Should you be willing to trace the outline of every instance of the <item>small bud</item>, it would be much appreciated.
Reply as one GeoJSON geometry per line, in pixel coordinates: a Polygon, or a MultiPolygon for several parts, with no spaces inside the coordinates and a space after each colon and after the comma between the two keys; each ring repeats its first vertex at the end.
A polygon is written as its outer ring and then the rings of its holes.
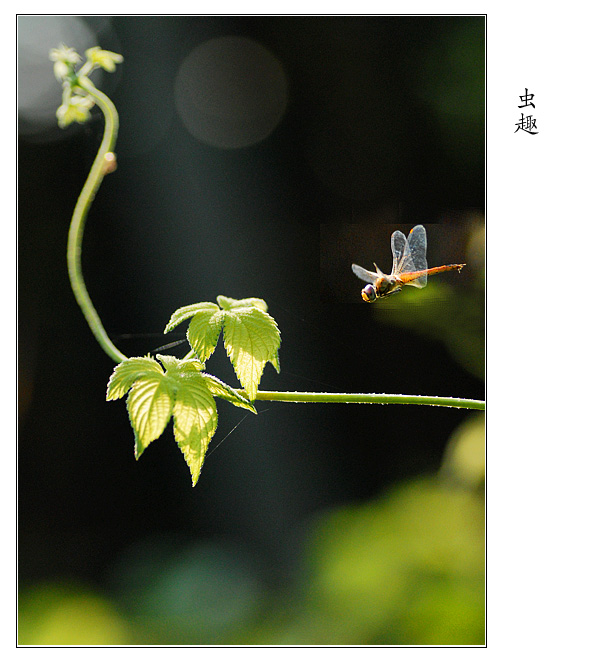
{"type": "Polygon", "coordinates": [[[81,61],[81,58],[77,52],[73,49],[61,44],[59,48],[51,49],[49,53],[49,59],[54,62],[54,74],[59,81],[62,81],[74,71],[75,65],[81,61]]]}
{"type": "Polygon", "coordinates": [[[109,174],[113,172],[117,169],[117,161],[115,153],[111,152],[107,152],[109,153],[105,154],[103,168],[103,176],[109,174]]]}
{"type": "Polygon", "coordinates": [[[92,65],[100,67],[109,72],[115,72],[115,65],[123,62],[123,56],[119,54],[110,51],[104,50],[99,47],[94,47],[85,51],[86,58],[92,65]]]}
{"type": "Polygon", "coordinates": [[[54,70],[54,74],[57,80],[61,82],[66,78],[71,71],[70,67],[65,63],[61,61],[56,61],[53,68],[54,70]]]}
{"type": "Polygon", "coordinates": [[[80,56],[73,48],[66,47],[62,42],[59,48],[55,48],[50,50],[49,57],[52,61],[59,61],[70,64],[75,65],[82,60],[80,56]]]}
{"type": "Polygon", "coordinates": [[[69,101],[60,105],[56,113],[58,123],[61,128],[65,128],[73,122],[84,123],[90,118],[90,110],[95,103],[87,97],[76,96],[72,96],[69,101]]]}

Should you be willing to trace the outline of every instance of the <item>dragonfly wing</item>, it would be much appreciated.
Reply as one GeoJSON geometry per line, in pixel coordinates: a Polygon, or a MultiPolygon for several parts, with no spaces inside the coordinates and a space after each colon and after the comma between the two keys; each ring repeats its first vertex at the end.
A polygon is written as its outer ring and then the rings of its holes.
{"type": "Polygon", "coordinates": [[[405,283],[422,289],[427,283],[427,276],[426,272],[427,268],[426,250],[427,244],[426,235],[426,231],[423,225],[417,225],[412,230],[408,236],[407,245],[407,250],[410,256],[407,264],[411,264],[411,268],[406,268],[406,262],[401,272],[415,271],[413,272],[424,271],[424,275],[405,283]]]}
{"type": "Polygon", "coordinates": [[[415,270],[408,241],[405,236],[401,231],[397,230],[392,235],[391,240],[391,244],[393,259],[392,275],[398,275],[405,272],[415,270]]]}
{"type": "Polygon", "coordinates": [[[427,246],[426,231],[423,225],[415,226],[408,236],[408,244],[414,266],[416,271],[428,269],[427,268],[426,250],[427,246]]]}
{"type": "Polygon", "coordinates": [[[355,275],[360,279],[364,281],[369,283],[374,284],[379,277],[377,273],[369,271],[355,264],[352,264],[352,270],[355,275]]]}
{"type": "Polygon", "coordinates": [[[393,257],[393,261],[392,274],[399,271],[398,266],[402,259],[405,249],[407,241],[405,235],[401,231],[397,230],[391,235],[391,248],[393,257]]]}
{"type": "Polygon", "coordinates": [[[418,288],[422,288],[426,286],[427,282],[427,274],[424,270],[421,275],[413,279],[407,281],[403,284],[416,287],[418,288]]]}

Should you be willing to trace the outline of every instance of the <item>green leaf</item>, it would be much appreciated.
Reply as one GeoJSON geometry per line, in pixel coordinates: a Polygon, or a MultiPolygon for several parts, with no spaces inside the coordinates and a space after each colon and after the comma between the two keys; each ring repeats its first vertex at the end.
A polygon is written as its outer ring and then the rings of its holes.
{"type": "Polygon", "coordinates": [[[208,388],[206,380],[199,375],[197,379],[193,378],[184,380],[179,385],[173,410],[175,439],[182,452],[191,472],[193,487],[198,480],[207,448],[217,426],[217,411],[214,399],[208,388]]]}
{"type": "Polygon", "coordinates": [[[177,309],[172,315],[164,330],[165,334],[169,332],[182,322],[194,316],[198,311],[207,309],[215,311],[219,310],[219,308],[216,304],[208,302],[203,302],[194,304],[177,309]]]}
{"type": "Polygon", "coordinates": [[[118,399],[123,397],[136,381],[142,377],[154,373],[164,374],[162,368],[153,358],[147,357],[133,357],[119,363],[115,368],[109,380],[107,390],[107,401],[118,399]]]}
{"type": "Polygon", "coordinates": [[[127,407],[131,424],[135,433],[135,455],[137,459],[151,442],[161,435],[169,421],[173,408],[176,386],[176,382],[165,374],[155,372],[145,375],[135,382],[129,393],[127,400],[127,407]]]}
{"type": "Polygon", "coordinates": [[[166,374],[172,377],[190,375],[201,372],[205,366],[197,357],[187,357],[180,359],[170,355],[165,355],[157,354],[156,357],[162,364],[166,370],[166,374]]]}
{"type": "Polygon", "coordinates": [[[177,366],[178,372],[182,375],[189,375],[200,372],[205,368],[204,364],[197,358],[195,357],[185,358],[179,362],[177,366]]]}
{"type": "Polygon", "coordinates": [[[225,312],[224,325],[224,344],[237,376],[250,399],[254,401],[265,364],[270,361],[278,372],[279,367],[278,358],[278,351],[280,344],[280,334],[275,321],[270,315],[257,307],[237,307],[225,312]]]}
{"type": "Polygon", "coordinates": [[[249,410],[255,414],[257,414],[256,409],[250,400],[249,400],[225,383],[216,377],[207,373],[203,373],[203,376],[206,380],[210,391],[213,395],[230,402],[236,406],[244,408],[249,410]]]}
{"type": "Polygon", "coordinates": [[[181,361],[177,358],[170,355],[166,355],[156,354],[157,359],[164,367],[167,373],[173,372],[178,369],[178,366],[181,361]]]}
{"type": "Polygon", "coordinates": [[[202,373],[203,363],[195,358],[181,360],[173,356],[157,354],[157,358],[164,368],[152,358],[130,358],[117,365],[110,379],[107,394],[107,399],[118,399],[128,392],[127,405],[129,417],[135,436],[135,457],[139,458],[148,445],[162,434],[172,415],[174,418],[174,434],[191,472],[194,486],[198,480],[207,448],[217,426],[217,411],[213,394],[256,413],[254,406],[245,397],[217,378],[202,373]]]}
{"type": "Polygon", "coordinates": [[[269,359],[269,361],[273,366],[277,373],[280,373],[280,366],[278,354],[278,349],[273,356],[269,359]]]}
{"type": "Polygon", "coordinates": [[[219,310],[216,305],[212,308],[205,308],[196,310],[188,328],[187,335],[188,342],[200,360],[204,362],[208,359],[213,352],[217,344],[225,313],[219,310]]]}
{"type": "Polygon", "coordinates": [[[224,310],[228,310],[245,307],[256,307],[267,313],[268,308],[266,303],[263,299],[257,298],[234,299],[220,295],[217,298],[218,305],[224,310]]]}

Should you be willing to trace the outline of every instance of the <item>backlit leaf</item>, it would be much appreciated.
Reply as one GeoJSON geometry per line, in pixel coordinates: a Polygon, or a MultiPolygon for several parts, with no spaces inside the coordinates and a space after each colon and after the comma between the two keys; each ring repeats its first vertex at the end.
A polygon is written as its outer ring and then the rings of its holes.
{"type": "Polygon", "coordinates": [[[278,349],[280,345],[280,334],[274,319],[267,313],[256,307],[238,308],[226,311],[224,321],[224,342],[226,350],[239,380],[251,400],[255,399],[258,387],[265,364],[270,361],[278,372],[278,349]]]}
{"type": "Polygon", "coordinates": [[[229,310],[237,308],[248,307],[256,307],[265,312],[268,310],[266,302],[262,299],[258,298],[235,299],[221,295],[217,297],[217,301],[220,307],[225,310],[229,310]]]}
{"type": "Polygon", "coordinates": [[[107,390],[107,401],[114,400],[123,397],[136,381],[140,378],[152,373],[163,374],[162,368],[153,358],[145,357],[133,357],[119,363],[115,368],[109,380],[107,390]]]}
{"type": "Polygon", "coordinates": [[[191,472],[193,487],[198,480],[209,443],[217,427],[217,412],[215,402],[207,386],[205,379],[199,378],[182,381],[176,394],[176,399],[173,409],[175,439],[182,452],[191,472]]]}
{"type": "Polygon", "coordinates": [[[193,317],[196,312],[209,309],[215,311],[219,309],[216,304],[209,302],[203,302],[186,306],[180,308],[174,312],[164,330],[164,333],[168,333],[178,325],[184,321],[193,317]]]}
{"type": "Polygon", "coordinates": [[[190,345],[200,360],[204,362],[208,359],[213,352],[217,344],[223,321],[224,313],[215,306],[212,308],[197,309],[189,325],[187,333],[187,338],[190,345]]]}
{"type": "Polygon", "coordinates": [[[181,361],[177,358],[170,355],[166,355],[156,354],[157,359],[164,367],[167,373],[173,372],[177,370],[178,366],[181,361]]]}
{"type": "Polygon", "coordinates": [[[177,366],[178,372],[184,375],[194,374],[195,372],[199,373],[204,369],[204,365],[198,358],[194,357],[189,358],[184,358],[181,362],[180,360],[177,366]]]}
{"type": "Polygon", "coordinates": [[[210,391],[214,396],[224,399],[239,407],[245,408],[257,415],[257,411],[252,402],[225,383],[216,377],[210,374],[204,373],[203,376],[206,380],[210,391]]]}
{"type": "Polygon", "coordinates": [[[191,471],[193,485],[197,482],[209,443],[217,427],[217,410],[214,396],[256,413],[253,403],[265,365],[268,361],[279,371],[278,352],[281,337],[275,321],[268,313],[265,301],[257,298],[235,299],[219,295],[217,303],[199,303],[178,309],[171,317],[165,329],[165,334],[184,321],[189,321],[187,337],[191,346],[190,352],[183,360],[170,355],[156,355],[158,362],[150,357],[127,359],[114,369],[107,388],[107,400],[116,399],[128,394],[127,405],[129,416],[135,435],[135,453],[138,458],[149,444],[161,435],[169,421],[173,416],[175,438],[191,471]],[[215,350],[222,328],[226,350],[247,397],[216,377],[202,372],[205,362],[215,350]]]}
{"type": "Polygon", "coordinates": [[[136,381],[129,393],[127,400],[127,407],[131,423],[135,433],[135,455],[137,459],[151,442],[161,435],[169,421],[172,411],[174,401],[175,387],[173,380],[161,373],[153,373],[144,375],[141,379],[136,381]]]}

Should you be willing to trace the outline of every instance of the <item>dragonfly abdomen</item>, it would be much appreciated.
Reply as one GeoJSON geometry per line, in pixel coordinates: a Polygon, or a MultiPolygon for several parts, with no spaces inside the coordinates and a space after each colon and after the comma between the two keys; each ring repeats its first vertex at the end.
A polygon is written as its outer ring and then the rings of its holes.
{"type": "Polygon", "coordinates": [[[437,267],[433,267],[426,270],[426,275],[432,275],[452,270],[456,270],[461,271],[465,264],[452,264],[450,265],[445,265],[437,267]]]}
{"type": "Polygon", "coordinates": [[[460,271],[466,264],[453,264],[447,265],[429,268],[424,270],[402,273],[397,276],[404,284],[406,284],[425,276],[428,276],[452,270],[456,270],[460,271]]]}

